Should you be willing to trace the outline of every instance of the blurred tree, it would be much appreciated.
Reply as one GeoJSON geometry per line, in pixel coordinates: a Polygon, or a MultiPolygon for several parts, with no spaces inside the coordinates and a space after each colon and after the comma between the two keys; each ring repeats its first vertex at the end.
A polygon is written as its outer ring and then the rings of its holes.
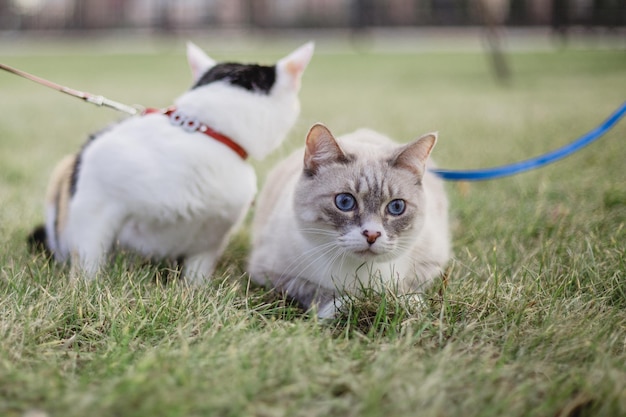
{"type": "Polygon", "coordinates": [[[157,0],[156,3],[157,14],[156,12],[157,20],[157,30],[165,32],[172,32],[174,29],[174,25],[171,18],[171,2],[167,0],[157,0]]]}
{"type": "Polygon", "coordinates": [[[86,18],[87,12],[89,5],[86,0],[74,0],[72,7],[72,13],[70,18],[67,22],[67,29],[85,29],[89,27],[86,24],[87,19],[86,18]]]}
{"type": "Polygon", "coordinates": [[[470,18],[469,9],[471,0],[430,0],[430,5],[433,15],[433,22],[430,23],[444,25],[465,25],[471,23],[470,18]]]}
{"type": "Polygon", "coordinates": [[[353,0],[350,5],[351,9],[350,17],[351,15],[350,23],[352,30],[358,33],[369,27],[374,25],[375,21],[374,0],[353,0]]]}
{"type": "Polygon", "coordinates": [[[478,6],[486,36],[488,51],[491,59],[492,67],[498,81],[505,83],[510,80],[511,74],[507,60],[502,47],[501,39],[503,35],[503,29],[505,21],[507,20],[510,9],[510,0],[477,0],[476,5],[478,6]]]}
{"type": "Polygon", "coordinates": [[[10,29],[12,24],[13,11],[12,6],[10,0],[0,0],[0,29],[10,29]]]}
{"type": "Polygon", "coordinates": [[[552,0],[551,5],[551,26],[553,31],[561,40],[561,41],[565,42],[567,38],[567,33],[570,23],[569,0],[552,0]]]}
{"type": "Polygon", "coordinates": [[[591,19],[591,23],[596,26],[605,26],[610,28],[614,28],[617,26],[626,24],[626,0],[593,0],[591,19]]]}
{"type": "Polygon", "coordinates": [[[248,9],[249,22],[252,27],[256,27],[261,28],[271,25],[271,16],[269,10],[270,6],[268,1],[264,0],[247,0],[248,5],[247,9],[248,9]]]}
{"type": "Polygon", "coordinates": [[[527,24],[530,22],[528,12],[529,2],[525,0],[510,0],[509,16],[508,23],[519,25],[527,24]]]}

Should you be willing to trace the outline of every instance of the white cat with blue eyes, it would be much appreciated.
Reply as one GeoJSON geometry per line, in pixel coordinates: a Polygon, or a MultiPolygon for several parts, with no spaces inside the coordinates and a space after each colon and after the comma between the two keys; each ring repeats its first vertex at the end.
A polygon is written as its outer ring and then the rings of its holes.
{"type": "Polygon", "coordinates": [[[300,110],[298,96],[302,74],[313,54],[313,43],[308,43],[271,66],[231,63],[216,63],[195,45],[189,43],[187,54],[195,85],[175,101],[175,109],[155,110],[125,120],[94,136],[77,154],[66,157],[57,167],[49,184],[46,201],[46,224],[31,235],[35,242],[44,243],[57,261],[71,260],[73,278],[94,278],[102,266],[109,251],[115,247],[125,248],[152,258],[184,259],[184,276],[189,283],[199,283],[210,277],[232,231],[240,224],[256,193],[256,177],[253,167],[245,160],[248,155],[260,160],[279,146],[297,119],[300,110]]]}
{"type": "Polygon", "coordinates": [[[309,132],[304,150],[296,152],[277,166],[269,175],[256,204],[249,271],[254,282],[278,289],[307,308],[316,307],[319,317],[333,317],[343,301],[342,294],[354,294],[364,287],[382,287],[405,293],[415,293],[441,274],[450,256],[450,240],[448,222],[448,203],[442,181],[428,171],[429,156],[436,141],[436,134],[427,134],[406,145],[399,145],[379,133],[363,129],[336,139],[326,127],[317,123],[309,132]]]}

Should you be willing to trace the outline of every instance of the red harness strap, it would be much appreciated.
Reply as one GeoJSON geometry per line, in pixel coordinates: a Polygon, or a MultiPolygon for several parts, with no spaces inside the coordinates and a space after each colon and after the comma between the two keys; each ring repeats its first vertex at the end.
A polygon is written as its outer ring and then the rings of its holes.
{"type": "Polygon", "coordinates": [[[200,132],[222,143],[227,146],[236,153],[244,160],[248,158],[248,153],[238,144],[229,137],[218,132],[194,118],[187,117],[183,114],[178,112],[175,107],[171,107],[164,109],[148,108],[143,111],[142,115],[158,113],[169,117],[172,124],[179,126],[188,132],[200,132]]]}

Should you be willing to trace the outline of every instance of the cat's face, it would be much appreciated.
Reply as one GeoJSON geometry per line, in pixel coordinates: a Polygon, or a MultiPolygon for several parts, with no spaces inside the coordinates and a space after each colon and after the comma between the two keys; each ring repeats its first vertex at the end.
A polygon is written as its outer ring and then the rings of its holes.
{"type": "Polygon", "coordinates": [[[389,261],[406,252],[422,227],[424,220],[424,195],[421,183],[426,160],[436,139],[434,135],[427,135],[408,145],[402,146],[381,146],[373,152],[344,151],[323,125],[315,125],[308,134],[305,153],[304,170],[297,186],[294,207],[302,233],[309,239],[347,256],[365,261],[370,260],[381,262],[389,261]]]}

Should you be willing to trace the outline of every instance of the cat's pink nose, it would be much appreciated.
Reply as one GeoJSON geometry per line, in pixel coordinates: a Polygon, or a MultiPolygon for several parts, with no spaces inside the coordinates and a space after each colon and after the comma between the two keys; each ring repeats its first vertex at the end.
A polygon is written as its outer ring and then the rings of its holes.
{"type": "Polygon", "coordinates": [[[377,238],[381,236],[381,232],[379,231],[372,232],[367,230],[364,230],[362,233],[366,238],[367,241],[370,245],[374,243],[377,239],[377,238]]]}

